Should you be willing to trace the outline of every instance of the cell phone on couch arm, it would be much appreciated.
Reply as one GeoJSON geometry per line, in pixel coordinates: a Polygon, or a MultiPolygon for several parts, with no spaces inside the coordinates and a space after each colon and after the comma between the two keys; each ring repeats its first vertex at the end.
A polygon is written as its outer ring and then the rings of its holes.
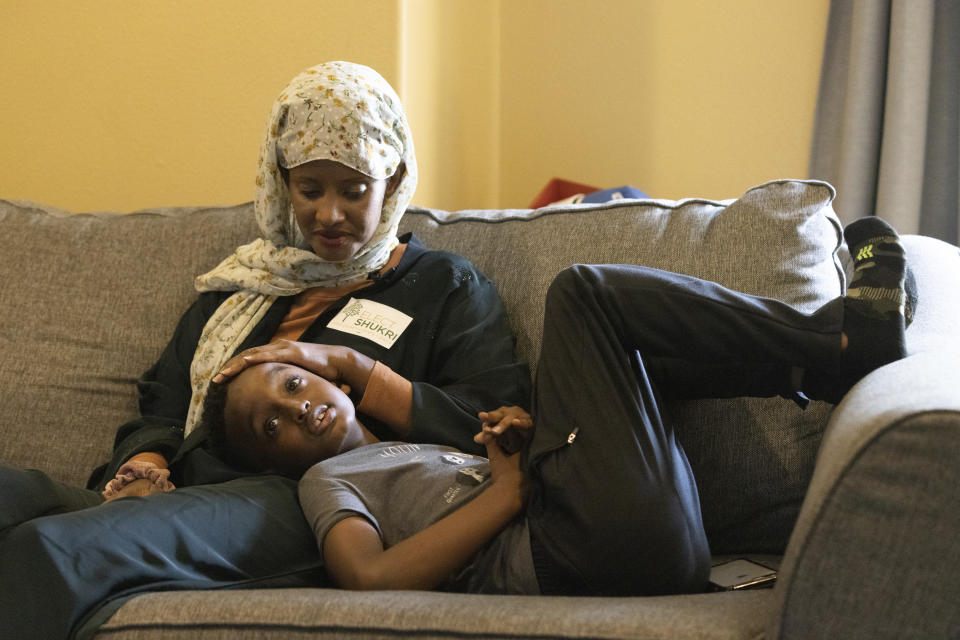
{"type": "Polygon", "coordinates": [[[773,586],[777,576],[777,571],[765,565],[742,558],[738,558],[715,565],[711,568],[710,583],[712,590],[719,591],[727,591],[760,588],[773,586]]]}

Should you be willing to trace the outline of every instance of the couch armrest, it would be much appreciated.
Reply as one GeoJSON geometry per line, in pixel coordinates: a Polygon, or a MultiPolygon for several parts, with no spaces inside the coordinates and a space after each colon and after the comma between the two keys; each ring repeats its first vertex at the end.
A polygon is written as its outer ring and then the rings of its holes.
{"type": "Polygon", "coordinates": [[[960,456],[960,350],[919,353],[877,370],[858,383],[835,410],[828,425],[811,484],[789,544],[776,589],[777,608],[770,629],[770,638],[960,638],[960,456]]]}

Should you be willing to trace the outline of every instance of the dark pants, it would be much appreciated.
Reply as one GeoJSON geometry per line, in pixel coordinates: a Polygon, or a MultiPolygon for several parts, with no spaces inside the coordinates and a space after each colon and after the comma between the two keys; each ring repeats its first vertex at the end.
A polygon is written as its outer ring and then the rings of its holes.
{"type": "Polygon", "coordinates": [[[535,388],[534,411],[536,429],[530,450],[531,500],[528,512],[535,565],[544,594],[645,595],[703,591],[709,572],[709,550],[702,523],[696,486],[687,460],[671,426],[661,417],[661,394],[707,397],[788,393],[791,366],[829,369],[838,365],[843,299],[837,299],[813,314],[804,314],[780,302],[737,293],[710,282],[648,268],[580,265],[561,272],[550,288],[546,302],[544,332],[535,388]]]}
{"type": "Polygon", "coordinates": [[[49,639],[64,638],[103,602],[148,590],[322,586],[324,581],[316,540],[299,507],[296,481],[274,476],[241,478],[220,484],[191,487],[143,498],[123,498],[89,509],[103,501],[98,494],[53,482],[42,473],[0,467],[0,629],[3,637],[49,639]]]}

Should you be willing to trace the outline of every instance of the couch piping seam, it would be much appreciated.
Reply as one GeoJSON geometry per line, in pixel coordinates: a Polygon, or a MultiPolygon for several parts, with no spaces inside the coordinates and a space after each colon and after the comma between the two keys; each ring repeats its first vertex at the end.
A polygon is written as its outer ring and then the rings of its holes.
{"type": "Polygon", "coordinates": [[[118,634],[129,631],[170,630],[182,631],[193,630],[263,630],[308,633],[331,631],[348,635],[358,635],[366,636],[372,633],[397,637],[417,637],[427,634],[441,633],[448,637],[467,638],[537,639],[546,638],[569,638],[573,640],[603,640],[620,637],[616,635],[591,636],[571,635],[558,636],[555,632],[545,635],[540,633],[486,632],[459,631],[441,628],[421,628],[401,629],[381,627],[329,624],[316,624],[300,625],[288,623],[276,623],[204,622],[206,623],[131,623],[100,627],[97,632],[97,636],[118,634]]]}

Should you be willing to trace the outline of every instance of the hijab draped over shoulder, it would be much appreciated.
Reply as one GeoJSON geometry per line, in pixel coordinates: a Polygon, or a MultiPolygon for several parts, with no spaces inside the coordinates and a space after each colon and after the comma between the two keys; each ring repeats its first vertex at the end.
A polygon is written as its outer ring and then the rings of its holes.
{"type": "Polygon", "coordinates": [[[346,62],[326,62],[298,74],[279,95],[272,108],[259,155],[254,206],[261,237],[241,247],[211,271],[196,278],[197,291],[235,291],[208,320],[202,332],[191,366],[192,397],[184,433],[188,436],[198,422],[209,381],[229,359],[279,296],[295,295],[309,288],[338,286],[361,281],[385,265],[397,243],[398,224],[411,199],[417,183],[417,169],[412,139],[403,108],[394,90],[376,71],[364,66],[346,62]],[[377,180],[391,178],[402,163],[407,169],[398,187],[384,202],[381,217],[372,237],[353,257],[343,262],[327,262],[312,252],[297,224],[281,168],[289,169],[314,160],[333,160],[377,180]]]}

